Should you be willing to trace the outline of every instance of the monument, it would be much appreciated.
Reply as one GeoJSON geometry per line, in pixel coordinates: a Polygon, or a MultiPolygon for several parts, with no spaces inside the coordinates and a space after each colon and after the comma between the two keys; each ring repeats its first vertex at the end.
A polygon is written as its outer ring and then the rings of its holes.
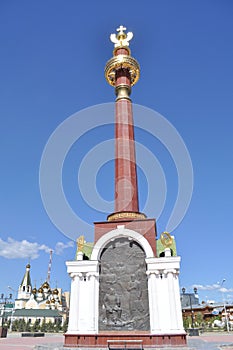
{"type": "Polygon", "coordinates": [[[117,34],[111,34],[110,38],[114,45],[113,56],[107,63],[105,69],[105,76],[108,83],[115,88],[116,97],[115,114],[115,202],[114,213],[109,214],[106,221],[94,223],[95,233],[94,244],[85,251],[85,242],[83,237],[79,238],[76,260],[66,262],[67,270],[71,278],[71,290],[69,324],[65,339],[64,347],[105,348],[113,346],[153,348],[165,346],[186,346],[186,334],[183,327],[178,277],[180,266],[180,258],[176,254],[174,238],[165,232],[157,240],[156,223],[155,219],[146,218],[146,214],[139,212],[133,117],[132,106],[130,96],[132,87],[139,80],[140,70],[138,62],[131,55],[129,43],[133,36],[131,32],[126,33],[126,28],[120,26],[117,30],[117,34]]]}

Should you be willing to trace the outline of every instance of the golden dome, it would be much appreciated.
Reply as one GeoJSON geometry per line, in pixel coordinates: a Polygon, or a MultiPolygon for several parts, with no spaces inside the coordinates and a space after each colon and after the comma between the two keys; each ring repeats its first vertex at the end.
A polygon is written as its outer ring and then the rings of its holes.
{"type": "Polygon", "coordinates": [[[30,268],[31,267],[29,263],[28,265],[27,263],[26,268],[30,268]]]}
{"type": "Polygon", "coordinates": [[[37,293],[37,290],[35,286],[32,290],[32,293],[35,294],[37,293]]]}
{"type": "Polygon", "coordinates": [[[49,288],[49,285],[47,281],[43,283],[42,288],[49,288]]]}
{"type": "Polygon", "coordinates": [[[56,287],[53,291],[53,294],[58,295],[59,293],[58,289],[56,287]]]}
{"type": "Polygon", "coordinates": [[[50,304],[50,301],[48,300],[47,299],[46,304],[50,304]]]}
{"type": "Polygon", "coordinates": [[[39,293],[43,293],[43,288],[41,286],[38,290],[39,293]]]}

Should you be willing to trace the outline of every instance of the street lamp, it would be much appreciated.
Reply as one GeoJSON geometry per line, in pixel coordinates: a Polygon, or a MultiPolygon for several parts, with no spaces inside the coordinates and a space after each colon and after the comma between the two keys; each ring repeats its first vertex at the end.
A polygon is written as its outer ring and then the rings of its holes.
{"type": "Polygon", "coordinates": [[[2,292],[0,295],[1,303],[1,307],[2,305],[1,310],[2,308],[1,316],[2,318],[0,330],[0,336],[1,338],[5,338],[7,335],[7,327],[4,327],[5,315],[4,316],[5,312],[5,307],[7,302],[12,299],[12,295],[10,292],[9,297],[4,296],[4,295],[2,292]]]}
{"type": "Polygon", "coordinates": [[[1,293],[0,299],[1,299],[2,310],[1,314],[2,316],[2,320],[1,324],[3,328],[4,323],[4,319],[5,307],[8,301],[12,300],[12,293],[9,294],[9,297],[4,296],[4,293],[1,293]]]}
{"type": "MultiPolygon", "coordinates": [[[[13,317],[15,310],[14,305],[13,305],[10,318],[10,326],[9,330],[11,333],[12,329],[13,321],[13,317]]],[[[14,299],[16,299],[17,293],[17,291],[10,286],[8,286],[8,289],[15,293],[15,295],[14,299]]],[[[11,294],[10,294],[11,296],[13,295],[11,294]]]]}
{"type": "MultiPolygon", "coordinates": [[[[229,326],[228,315],[226,309],[225,298],[223,292],[223,290],[221,291],[222,293],[223,304],[225,315],[226,324],[227,328],[227,332],[229,332],[229,326]]],[[[223,279],[221,283],[220,287],[222,287],[224,282],[227,280],[225,279],[223,279]]]]}
{"type": "MultiPolygon", "coordinates": [[[[194,328],[194,313],[193,308],[191,295],[193,294],[189,293],[186,293],[186,295],[187,295],[189,299],[189,303],[191,314],[191,326],[193,330],[194,328]]],[[[182,291],[182,293],[185,294],[186,289],[183,286],[182,291]]],[[[197,289],[195,286],[194,291],[195,295],[197,293],[197,289]]]]}

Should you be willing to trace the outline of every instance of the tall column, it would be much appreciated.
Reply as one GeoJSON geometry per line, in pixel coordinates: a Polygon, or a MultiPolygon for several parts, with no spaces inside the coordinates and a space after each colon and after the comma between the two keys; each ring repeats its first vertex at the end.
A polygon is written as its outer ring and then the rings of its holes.
{"type": "Polygon", "coordinates": [[[135,153],[134,128],[132,107],[132,103],[130,98],[131,88],[139,79],[140,72],[139,63],[130,55],[129,42],[133,36],[132,32],[125,33],[126,28],[120,26],[117,30],[119,34],[110,34],[111,41],[115,43],[115,48],[113,52],[113,56],[107,63],[105,69],[105,77],[109,84],[115,87],[116,98],[115,115],[115,213],[109,216],[107,220],[115,220],[121,218],[133,219],[145,217],[139,213],[137,177],[135,153]]]}
{"type": "Polygon", "coordinates": [[[116,72],[116,88],[115,88],[117,99],[116,99],[115,122],[115,212],[129,211],[134,212],[138,212],[138,197],[137,178],[135,152],[134,133],[132,106],[130,98],[129,98],[131,86],[131,80],[129,70],[125,68],[119,68],[116,72]]]}

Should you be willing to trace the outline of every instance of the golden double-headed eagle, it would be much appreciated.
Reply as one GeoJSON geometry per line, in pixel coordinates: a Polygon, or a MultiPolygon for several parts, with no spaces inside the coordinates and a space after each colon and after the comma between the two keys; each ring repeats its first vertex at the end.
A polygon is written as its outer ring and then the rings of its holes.
{"type": "Polygon", "coordinates": [[[84,237],[83,235],[79,237],[78,238],[76,242],[77,242],[77,252],[82,252],[84,247],[85,239],[84,241],[84,237]]]}
{"type": "Polygon", "coordinates": [[[110,40],[115,44],[115,48],[118,47],[122,47],[129,46],[129,41],[133,38],[133,34],[132,32],[128,32],[127,34],[124,32],[126,29],[127,28],[121,25],[117,30],[118,34],[114,34],[116,33],[110,35],[110,40]]]}

